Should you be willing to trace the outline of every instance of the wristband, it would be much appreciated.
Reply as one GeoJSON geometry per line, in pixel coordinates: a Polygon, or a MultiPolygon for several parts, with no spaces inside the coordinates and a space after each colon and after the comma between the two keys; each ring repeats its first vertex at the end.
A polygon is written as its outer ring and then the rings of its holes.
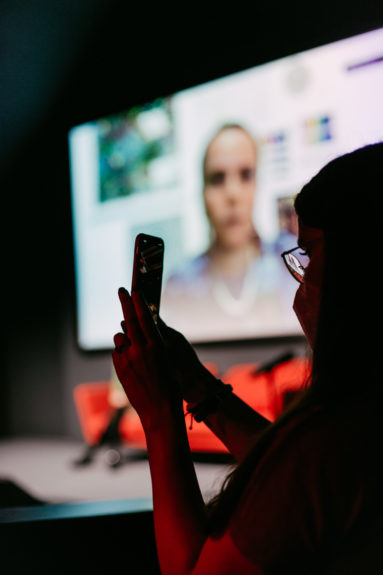
{"type": "Polygon", "coordinates": [[[226,396],[233,392],[233,387],[229,384],[221,383],[219,391],[215,393],[206,399],[200,402],[193,404],[187,404],[187,407],[185,415],[190,414],[191,418],[190,429],[192,429],[193,419],[198,422],[202,421],[209,415],[217,411],[221,402],[223,401],[226,396]]]}

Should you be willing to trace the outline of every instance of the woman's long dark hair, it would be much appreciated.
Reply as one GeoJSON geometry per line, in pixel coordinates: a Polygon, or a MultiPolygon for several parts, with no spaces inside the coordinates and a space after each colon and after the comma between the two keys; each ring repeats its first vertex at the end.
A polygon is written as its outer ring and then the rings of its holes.
{"type": "Polygon", "coordinates": [[[263,432],[247,455],[228,476],[220,493],[210,503],[210,530],[212,534],[219,534],[224,530],[256,466],[279,430],[299,414],[306,412],[310,406],[335,407],[338,401],[344,401],[355,393],[370,393],[383,387],[383,378],[379,375],[378,366],[383,349],[380,332],[383,328],[383,287],[379,275],[383,262],[383,143],[365,147],[335,159],[320,170],[316,176],[302,188],[295,201],[295,207],[299,220],[306,225],[323,230],[324,238],[325,259],[318,326],[312,359],[312,369],[304,395],[263,432]]]}

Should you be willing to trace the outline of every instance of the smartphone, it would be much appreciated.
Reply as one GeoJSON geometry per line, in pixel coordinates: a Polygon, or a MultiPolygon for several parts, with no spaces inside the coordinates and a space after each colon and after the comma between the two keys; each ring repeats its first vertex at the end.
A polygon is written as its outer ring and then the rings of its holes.
{"type": "Polygon", "coordinates": [[[164,242],[162,238],[142,233],[137,235],[135,242],[132,282],[132,291],[135,290],[141,292],[152,314],[155,323],[157,323],[159,315],[162,284],[164,249],[164,242]]]}

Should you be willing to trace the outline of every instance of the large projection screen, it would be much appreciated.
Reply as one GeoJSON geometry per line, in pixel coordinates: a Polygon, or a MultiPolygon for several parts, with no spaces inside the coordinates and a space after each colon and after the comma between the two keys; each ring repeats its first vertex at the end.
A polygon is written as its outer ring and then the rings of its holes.
{"type": "Polygon", "coordinates": [[[291,209],[293,199],[303,184],[331,159],[355,148],[383,140],[383,29],[378,29],[292,55],[148,102],[114,115],[73,127],[69,134],[76,291],[78,345],[86,351],[113,348],[113,335],[119,328],[121,313],[117,292],[120,285],[130,289],[135,235],[141,232],[161,236],[166,242],[161,316],[173,327],[183,332],[192,343],[215,342],[301,335],[301,329],[292,310],[292,301],[297,285],[284,268],[279,252],[296,245],[296,223],[291,209]],[[203,154],[212,136],[224,124],[240,124],[255,139],[257,155],[251,218],[258,237],[257,257],[249,256],[248,269],[242,266],[239,280],[230,269],[223,275],[209,257],[214,232],[207,216],[203,190],[203,154]]]}

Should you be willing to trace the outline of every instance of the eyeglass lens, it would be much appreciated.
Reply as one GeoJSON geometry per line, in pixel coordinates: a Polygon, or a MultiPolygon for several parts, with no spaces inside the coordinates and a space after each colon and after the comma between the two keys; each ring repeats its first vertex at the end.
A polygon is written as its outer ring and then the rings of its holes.
{"type": "Polygon", "coordinates": [[[290,253],[291,254],[286,254],[286,260],[289,267],[294,276],[300,281],[302,281],[304,277],[305,269],[306,266],[294,255],[290,253]]]}

